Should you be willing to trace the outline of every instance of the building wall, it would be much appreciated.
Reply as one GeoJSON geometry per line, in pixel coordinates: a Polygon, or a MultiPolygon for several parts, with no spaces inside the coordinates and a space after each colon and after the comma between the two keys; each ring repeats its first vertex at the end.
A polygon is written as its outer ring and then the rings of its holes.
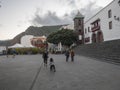
{"type": "Polygon", "coordinates": [[[29,40],[33,38],[33,35],[26,35],[22,37],[21,40],[21,44],[26,47],[32,46],[31,45],[31,41],[29,40]]]}
{"type": "Polygon", "coordinates": [[[116,0],[112,1],[109,5],[104,8],[94,16],[87,21],[85,22],[84,27],[84,33],[85,31],[85,27],[87,32],[86,34],[85,32],[85,38],[90,37],[90,41],[86,43],[91,43],[92,42],[92,38],[91,35],[92,37],[91,27],[91,23],[98,19],[99,17],[100,21],[101,32],[102,30],[103,33],[103,37],[105,42],[106,41],[117,39],[120,39],[120,7],[118,3],[119,0],[116,0]],[[108,11],[111,10],[112,12],[112,17],[110,18],[108,18],[108,11]],[[112,29],[109,29],[109,22],[112,21],[112,29]],[[115,16],[118,18],[119,16],[119,21],[115,19],[114,15],[115,16]],[[90,32],[88,32],[88,27],[90,27],[90,32]]]}
{"type": "Polygon", "coordinates": [[[4,50],[6,50],[6,47],[4,46],[0,46],[0,53],[4,50]]]}

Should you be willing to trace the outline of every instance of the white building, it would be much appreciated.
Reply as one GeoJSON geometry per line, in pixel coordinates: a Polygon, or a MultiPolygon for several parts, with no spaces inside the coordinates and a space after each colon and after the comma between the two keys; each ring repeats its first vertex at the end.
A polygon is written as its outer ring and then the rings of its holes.
{"type": "Polygon", "coordinates": [[[67,28],[72,28],[70,29],[74,28],[74,29],[78,35],[79,43],[80,44],[85,44],[94,43],[106,41],[118,39],[120,39],[120,0],[114,0],[105,7],[89,19],[88,20],[84,22],[84,17],[79,11],[78,14],[75,16],[74,21],[74,25],[69,25],[65,26],[65,30],[67,28]]]}
{"type": "Polygon", "coordinates": [[[3,54],[3,51],[7,49],[6,48],[5,46],[0,46],[0,54],[3,54]]]}
{"type": "Polygon", "coordinates": [[[120,39],[120,0],[113,0],[112,2],[105,7],[95,15],[89,19],[89,20],[84,23],[84,31],[85,43],[92,43],[106,41],[118,39],[120,39]]]}
{"type": "Polygon", "coordinates": [[[59,30],[64,29],[74,30],[74,24],[68,24],[70,25],[65,25],[60,28],[61,29],[59,30]]]}
{"type": "Polygon", "coordinates": [[[25,47],[32,47],[31,40],[34,36],[32,35],[26,35],[21,38],[21,43],[20,41],[21,45],[23,45],[25,47]]]}

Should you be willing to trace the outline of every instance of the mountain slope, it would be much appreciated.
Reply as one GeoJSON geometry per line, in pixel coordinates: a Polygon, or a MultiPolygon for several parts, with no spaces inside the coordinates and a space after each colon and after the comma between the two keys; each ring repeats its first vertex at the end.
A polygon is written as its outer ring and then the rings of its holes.
{"type": "Polygon", "coordinates": [[[0,41],[0,46],[4,46],[8,45],[8,46],[12,45],[16,43],[20,43],[20,40],[22,36],[27,35],[41,36],[42,35],[48,36],[50,33],[57,31],[62,27],[60,26],[64,26],[62,25],[58,25],[54,26],[47,26],[37,27],[31,26],[26,29],[25,32],[23,32],[19,34],[12,39],[10,40],[0,41]]]}

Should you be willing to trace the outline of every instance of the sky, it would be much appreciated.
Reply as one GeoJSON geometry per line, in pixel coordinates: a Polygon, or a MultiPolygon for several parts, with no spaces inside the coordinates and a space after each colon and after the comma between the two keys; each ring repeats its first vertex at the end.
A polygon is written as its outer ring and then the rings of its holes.
{"type": "Polygon", "coordinates": [[[78,10],[85,16],[85,20],[89,19],[91,17],[100,10],[112,1],[114,0],[0,0],[0,40],[6,40],[14,38],[14,37],[20,33],[25,31],[28,27],[32,25],[33,26],[45,26],[54,25],[69,24],[73,23],[73,19],[76,14],[77,14],[78,10]]]}

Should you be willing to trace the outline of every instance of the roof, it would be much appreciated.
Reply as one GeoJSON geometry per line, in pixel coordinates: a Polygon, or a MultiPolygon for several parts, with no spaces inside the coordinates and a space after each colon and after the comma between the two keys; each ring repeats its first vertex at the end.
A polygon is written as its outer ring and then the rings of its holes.
{"type": "Polygon", "coordinates": [[[10,48],[23,48],[24,46],[18,43],[14,44],[16,45],[10,46],[8,47],[10,48]]]}
{"type": "Polygon", "coordinates": [[[83,18],[85,17],[78,11],[77,15],[73,18],[75,19],[78,19],[83,18]]]}

